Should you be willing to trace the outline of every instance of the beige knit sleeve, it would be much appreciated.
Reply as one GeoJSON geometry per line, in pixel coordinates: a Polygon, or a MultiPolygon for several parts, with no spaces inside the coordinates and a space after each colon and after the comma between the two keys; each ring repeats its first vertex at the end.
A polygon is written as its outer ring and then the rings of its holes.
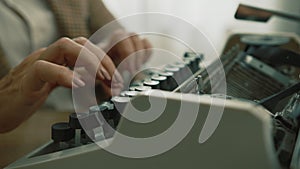
{"type": "MultiPolygon", "coordinates": [[[[93,33],[97,31],[100,28],[110,22],[114,20],[115,18],[112,14],[106,7],[102,0],[89,0],[90,21],[90,25],[91,33],[93,33]]],[[[123,27],[119,24],[118,23],[114,29],[118,29],[123,27]]]]}

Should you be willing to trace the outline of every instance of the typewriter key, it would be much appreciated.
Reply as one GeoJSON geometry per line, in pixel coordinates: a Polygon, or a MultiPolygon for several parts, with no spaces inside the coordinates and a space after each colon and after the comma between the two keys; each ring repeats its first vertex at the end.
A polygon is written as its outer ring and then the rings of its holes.
{"type": "Polygon", "coordinates": [[[167,81],[167,77],[163,76],[155,75],[151,77],[152,79],[152,80],[160,82],[159,83],[159,89],[165,90],[163,89],[166,88],[167,85],[168,87],[167,81]]]}
{"type": "Polygon", "coordinates": [[[159,81],[149,80],[145,81],[144,82],[144,86],[148,86],[152,88],[153,89],[159,89],[159,81]]]}
{"type": "Polygon", "coordinates": [[[138,86],[140,87],[136,87],[135,90],[139,92],[148,91],[146,90],[150,90],[153,89],[149,86],[138,86]]]}

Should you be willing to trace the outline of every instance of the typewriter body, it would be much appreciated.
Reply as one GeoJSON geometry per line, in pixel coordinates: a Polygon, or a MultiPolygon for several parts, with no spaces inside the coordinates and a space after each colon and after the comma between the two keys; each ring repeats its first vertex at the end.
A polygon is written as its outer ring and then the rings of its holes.
{"type": "MultiPolygon", "coordinates": [[[[141,78],[133,82],[129,89],[111,100],[91,107],[89,113],[82,115],[71,114],[69,122],[52,127],[52,136],[53,140],[17,161],[6,167],[6,169],[18,169],[83,168],[142,168],[174,168],[179,169],[189,167],[207,168],[280,169],[300,169],[300,139],[298,134],[300,126],[300,86],[299,82],[300,64],[300,39],[298,35],[291,33],[261,33],[245,31],[237,31],[227,36],[221,56],[219,61],[214,61],[207,68],[202,64],[208,56],[202,53],[186,52],[183,57],[183,63],[176,63],[167,71],[165,67],[163,72],[155,70],[147,70],[143,72],[141,78]],[[155,156],[148,156],[144,158],[130,158],[108,152],[110,146],[118,145],[119,136],[112,129],[130,136],[141,138],[145,138],[157,135],[177,123],[178,116],[180,109],[189,115],[190,119],[194,124],[188,129],[183,127],[175,128],[179,131],[187,131],[184,139],[174,144],[169,150],[155,156]],[[149,99],[157,103],[167,102],[165,108],[159,117],[150,123],[136,123],[126,118],[122,118],[122,114],[137,113],[141,110],[146,112],[149,107],[149,99]],[[222,110],[219,123],[210,127],[216,129],[205,138],[205,141],[201,141],[201,135],[209,122],[217,119],[209,119],[211,110],[222,110]],[[218,90],[224,83],[211,83],[214,77],[216,82],[226,82],[225,94],[218,90]],[[83,130],[77,119],[83,119],[84,123],[91,124],[83,130]],[[58,128],[72,128],[63,134],[57,132],[58,128]],[[186,67],[191,70],[191,74],[183,73],[186,67]],[[116,109],[116,105],[121,105],[122,111],[116,109]],[[176,75],[177,83],[172,83],[176,75]],[[226,76],[218,76],[224,72],[226,76]],[[190,111],[196,112],[194,116],[190,111]],[[157,77],[165,77],[161,79],[157,77]]],[[[129,153],[139,153],[146,151],[145,147],[134,147],[129,153]]],[[[177,135],[175,129],[171,135],[177,135]]],[[[161,142],[156,142],[158,147],[161,142]]],[[[129,143],[123,144],[134,146],[129,143]]]]}
{"type": "MultiPolygon", "coordinates": [[[[274,40],[284,42],[281,46],[287,43],[297,43],[290,46],[299,45],[299,40],[292,37],[273,35],[263,36],[244,34],[233,36],[230,41],[237,41],[221,57],[225,71],[228,91],[226,96],[209,93],[214,86],[210,84],[206,69],[201,67],[201,59],[205,59],[205,56],[193,53],[186,53],[186,57],[198,55],[200,59],[198,69],[189,77],[180,76],[182,82],[172,89],[158,90],[163,95],[152,92],[131,98],[132,104],[125,108],[124,113],[134,111],[138,109],[145,109],[145,105],[149,104],[149,97],[161,103],[166,97],[168,102],[164,113],[164,118],[149,124],[138,124],[124,118],[109,117],[105,115],[103,107],[108,108],[107,103],[97,106],[106,121],[111,121],[110,125],[118,129],[117,131],[138,137],[145,137],[147,132],[159,131],[166,128],[173,123],[180,105],[186,104],[197,107],[198,114],[195,118],[195,124],[184,140],[170,150],[157,156],[141,159],[121,157],[106,151],[103,147],[113,145],[115,137],[104,129],[94,132],[95,143],[85,140],[88,138],[81,135],[81,143],[77,145],[75,136],[66,141],[64,146],[60,148],[56,141],[52,141],[12,164],[6,168],[52,168],[56,167],[69,168],[80,168],[84,166],[90,168],[97,168],[101,166],[107,168],[115,168],[119,167],[128,168],[181,168],[192,165],[201,166],[208,168],[291,168],[299,168],[299,140],[297,139],[299,130],[299,93],[295,90],[273,101],[273,97],[280,93],[294,87],[297,82],[298,67],[292,64],[275,66],[248,52],[252,47],[246,44],[248,38],[254,38],[254,42],[259,38],[269,41],[274,40]],[[204,125],[210,109],[221,107],[225,104],[223,115],[215,131],[205,143],[198,143],[200,133],[204,125]],[[72,144],[72,146],[65,145],[72,144]]],[[[214,70],[212,75],[218,74],[219,69],[213,67],[215,63],[211,64],[214,70]]],[[[103,125],[99,123],[94,127],[94,131],[103,125]]],[[[153,76],[152,71],[144,76],[153,76]]],[[[129,91],[125,95],[131,95],[129,91]]]]}

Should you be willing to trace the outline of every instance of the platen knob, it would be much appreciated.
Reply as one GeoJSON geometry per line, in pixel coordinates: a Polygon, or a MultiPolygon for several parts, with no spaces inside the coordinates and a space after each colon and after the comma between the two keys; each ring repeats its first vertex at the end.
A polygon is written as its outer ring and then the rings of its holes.
{"type": "Polygon", "coordinates": [[[79,120],[80,119],[87,117],[87,114],[85,113],[71,113],[69,116],[69,126],[73,129],[82,129],[82,127],[79,120]]]}
{"type": "Polygon", "coordinates": [[[61,123],[57,123],[53,125],[52,124],[51,131],[51,137],[54,142],[63,142],[68,141],[74,138],[75,134],[75,130],[70,127],[69,124],[70,123],[63,122],[59,122],[61,123]]]}

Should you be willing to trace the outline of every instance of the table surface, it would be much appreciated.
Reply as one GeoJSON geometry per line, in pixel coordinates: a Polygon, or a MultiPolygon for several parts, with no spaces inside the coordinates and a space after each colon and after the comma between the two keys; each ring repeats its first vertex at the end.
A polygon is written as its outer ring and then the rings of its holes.
{"type": "Polygon", "coordinates": [[[16,129],[8,133],[0,134],[0,169],[1,169],[25,155],[44,144],[51,140],[51,125],[57,122],[68,122],[68,118],[69,112],[56,112],[49,110],[41,110],[36,112],[33,116],[23,123],[16,129]]]}

